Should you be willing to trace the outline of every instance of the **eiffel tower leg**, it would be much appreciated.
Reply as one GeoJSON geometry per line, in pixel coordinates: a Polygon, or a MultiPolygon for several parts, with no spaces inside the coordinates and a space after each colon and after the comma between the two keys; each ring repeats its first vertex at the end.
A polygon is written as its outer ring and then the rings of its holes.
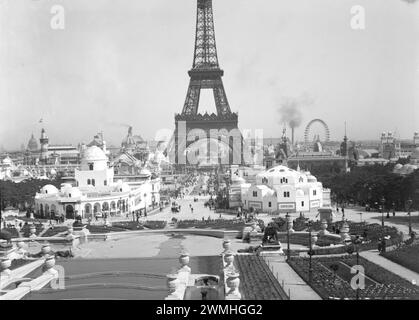
{"type": "Polygon", "coordinates": [[[199,85],[193,84],[193,80],[191,80],[188,89],[187,95],[183,109],[182,114],[189,115],[196,115],[198,110],[200,95],[201,88],[199,85]]]}
{"type": "Polygon", "coordinates": [[[223,85],[222,80],[220,79],[214,82],[213,93],[217,111],[218,116],[219,115],[223,115],[228,114],[231,112],[226,95],[223,85]]]}

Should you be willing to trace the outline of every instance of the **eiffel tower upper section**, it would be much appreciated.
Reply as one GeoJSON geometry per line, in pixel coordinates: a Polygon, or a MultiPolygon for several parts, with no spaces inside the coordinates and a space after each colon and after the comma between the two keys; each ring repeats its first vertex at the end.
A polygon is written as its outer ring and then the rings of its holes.
{"type": "Polygon", "coordinates": [[[192,69],[188,73],[190,77],[190,81],[187,94],[181,116],[184,118],[195,118],[198,114],[199,101],[201,89],[212,89],[214,97],[217,113],[216,118],[223,119],[236,118],[237,114],[231,112],[224,88],[223,83],[221,78],[224,72],[220,69],[218,60],[215,36],[212,5],[212,0],[197,0],[197,9],[196,30],[194,56],[192,69]]]}

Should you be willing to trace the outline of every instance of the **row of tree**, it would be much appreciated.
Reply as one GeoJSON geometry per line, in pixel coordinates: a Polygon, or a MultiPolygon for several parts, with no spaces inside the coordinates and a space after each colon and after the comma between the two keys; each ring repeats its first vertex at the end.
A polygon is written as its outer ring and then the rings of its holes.
{"type": "Polygon", "coordinates": [[[3,210],[8,207],[12,207],[17,208],[21,210],[32,210],[34,205],[34,199],[35,195],[44,185],[51,184],[55,186],[59,189],[63,182],[60,178],[56,178],[58,179],[50,180],[28,179],[18,183],[8,180],[4,181],[0,181],[0,208],[3,210]]]}
{"type": "Polygon", "coordinates": [[[332,173],[312,172],[322,182],[324,187],[331,189],[332,199],[338,203],[350,203],[364,206],[368,204],[372,207],[378,207],[382,202],[383,197],[384,199],[385,210],[392,209],[394,205],[396,210],[406,210],[406,200],[411,199],[413,202],[412,208],[416,209],[419,208],[419,169],[409,175],[403,176],[393,173],[394,164],[389,164],[385,166],[378,165],[363,167],[354,167],[350,172],[336,174],[332,173]]]}

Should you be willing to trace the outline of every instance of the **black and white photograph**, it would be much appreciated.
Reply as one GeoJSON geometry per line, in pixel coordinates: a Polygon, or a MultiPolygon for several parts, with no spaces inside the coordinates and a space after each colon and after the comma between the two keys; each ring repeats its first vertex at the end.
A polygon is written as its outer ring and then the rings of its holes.
{"type": "MultiPolygon", "coordinates": [[[[363,300],[419,300],[419,0],[0,0],[0,300],[135,300],[139,309],[156,319],[249,315],[259,319],[267,316],[269,300],[276,301],[275,311],[287,300],[347,300],[343,304],[363,300]]],[[[0,315],[8,308],[5,302],[0,302],[0,315]]],[[[31,306],[35,313],[48,310],[31,306]]]]}

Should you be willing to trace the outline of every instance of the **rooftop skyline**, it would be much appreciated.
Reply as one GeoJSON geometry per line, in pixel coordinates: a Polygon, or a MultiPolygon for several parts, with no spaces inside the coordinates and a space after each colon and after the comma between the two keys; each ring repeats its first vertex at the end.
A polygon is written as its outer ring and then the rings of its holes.
{"type": "MultiPolygon", "coordinates": [[[[195,0],[156,0],[152,2],[124,1],[116,6],[114,1],[104,0],[63,0],[59,3],[65,10],[65,30],[53,30],[50,26],[52,2],[48,1],[5,0],[0,3],[0,70],[0,112],[0,144],[7,149],[19,149],[22,143],[26,145],[33,132],[37,140],[42,126],[46,128],[51,144],[88,143],[97,132],[104,131],[107,143],[119,146],[128,124],[134,126],[134,132],[149,140],[162,128],[174,129],[173,114],[181,112],[189,79],[186,72],[191,68],[195,30],[195,0]]],[[[391,0],[384,4],[378,0],[363,0],[356,2],[365,8],[366,30],[352,30],[350,26],[352,1],[319,0],[316,7],[308,0],[298,2],[266,0],[262,4],[247,0],[214,1],[215,29],[220,66],[225,72],[223,80],[232,111],[239,113],[239,128],[264,129],[264,138],[281,137],[282,127],[279,110],[285,101],[296,101],[301,106],[302,120],[295,132],[296,140],[303,141],[305,125],[314,118],[321,118],[329,125],[332,141],[343,138],[345,120],[349,138],[356,140],[379,139],[381,131],[395,131],[402,139],[410,139],[419,128],[419,40],[418,2],[391,0]]],[[[211,96],[203,94],[199,111],[215,112],[211,96]]]]}

